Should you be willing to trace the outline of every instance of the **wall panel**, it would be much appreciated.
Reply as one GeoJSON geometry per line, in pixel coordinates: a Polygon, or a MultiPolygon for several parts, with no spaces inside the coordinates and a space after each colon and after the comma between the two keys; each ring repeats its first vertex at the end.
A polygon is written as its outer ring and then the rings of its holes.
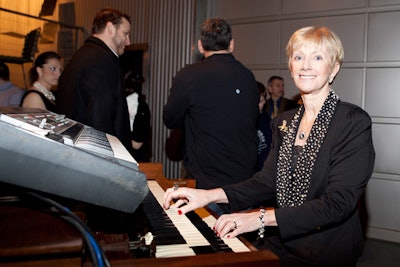
{"type": "Polygon", "coordinates": [[[234,55],[244,64],[248,65],[269,64],[277,64],[279,57],[279,42],[280,24],[276,22],[269,23],[248,24],[240,25],[233,25],[232,28],[233,36],[235,43],[234,55]],[[267,47],[270,49],[265,49],[267,47]]]}
{"type": "Polygon", "coordinates": [[[400,41],[400,11],[395,12],[391,12],[375,13],[369,15],[368,34],[368,61],[399,61],[400,59],[399,45],[400,41]],[[384,42],[381,40],[385,40],[384,42]]]}
{"type": "Polygon", "coordinates": [[[300,1],[296,0],[282,0],[282,13],[287,14],[296,14],[312,12],[329,11],[333,11],[341,9],[348,9],[355,8],[366,7],[367,1],[369,0],[354,0],[350,1],[346,0],[326,1],[314,0],[304,0],[300,1]]]}
{"type": "Polygon", "coordinates": [[[390,176],[383,179],[373,179],[370,181],[368,189],[366,193],[366,203],[370,211],[368,214],[368,221],[370,229],[369,232],[371,237],[380,239],[383,236],[386,241],[398,242],[400,235],[398,228],[400,224],[400,214],[394,211],[398,210],[398,203],[393,201],[392,195],[398,194],[400,190],[400,181],[392,180],[390,176]],[[391,218],[388,220],[382,220],[382,218],[391,218]]]}
{"type": "Polygon", "coordinates": [[[369,0],[369,5],[372,6],[382,6],[393,5],[400,4],[400,0],[369,0]]]}
{"type": "Polygon", "coordinates": [[[218,11],[218,16],[228,20],[232,18],[234,19],[241,18],[247,18],[260,17],[272,15],[275,15],[280,12],[280,0],[267,0],[269,1],[261,0],[219,0],[214,2],[218,11]]]}
{"type": "MultiPolygon", "coordinates": [[[[373,138],[376,154],[376,159],[374,171],[379,173],[390,174],[400,174],[400,146],[398,141],[400,134],[400,125],[395,125],[384,123],[375,123],[373,127],[373,138]]],[[[392,194],[394,195],[384,196],[392,198],[392,201],[396,203],[400,203],[400,198],[399,194],[392,194]]],[[[395,212],[396,213],[400,214],[397,209],[395,212]]],[[[397,180],[400,182],[400,175],[397,180]]],[[[400,223],[398,226],[400,227],[400,223]]]]}
{"type": "Polygon", "coordinates": [[[369,68],[366,73],[367,73],[366,88],[366,108],[372,116],[381,117],[393,117],[400,118],[400,112],[399,97],[392,97],[399,95],[399,85],[398,87],[400,72],[400,68],[369,68]]]}
{"type": "Polygon", "coordinates": [[[335,79],[334,85],[333,87],[335,91],[339,96],[342,101],[349,102],[361,106],[363,105],[363,69],[359,68],[342,68],[339,73],[335,79]]]}

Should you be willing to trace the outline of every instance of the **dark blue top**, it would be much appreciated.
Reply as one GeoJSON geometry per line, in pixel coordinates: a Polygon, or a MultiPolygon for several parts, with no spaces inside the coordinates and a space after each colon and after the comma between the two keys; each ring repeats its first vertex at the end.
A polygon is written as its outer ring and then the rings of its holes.
{"type": "Polygon", "coordinates": [[[256,171],[258,171],[262,169],[264,162],[266,159],[269,153],[271,147],[272,135],[271,127],[270,125],[271,119],[269,115],[266,110],[267,109],[262,109],[262,111],[259,115],[258,127],[257,134],[259,142],[258,147],[258,155],[256,171]]]}

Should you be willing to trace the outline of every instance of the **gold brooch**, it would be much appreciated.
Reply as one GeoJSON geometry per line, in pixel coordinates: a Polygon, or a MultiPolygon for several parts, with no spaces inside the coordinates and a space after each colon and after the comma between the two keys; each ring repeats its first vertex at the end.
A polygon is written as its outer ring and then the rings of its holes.
{"type": "Polygon", "coordinates": [[[282,131],[286,133],[288,131],[287,122],[288,121],[284,120],[283,119],[282,124],[283,125],[279,126],[277,127],[282,131]]]}

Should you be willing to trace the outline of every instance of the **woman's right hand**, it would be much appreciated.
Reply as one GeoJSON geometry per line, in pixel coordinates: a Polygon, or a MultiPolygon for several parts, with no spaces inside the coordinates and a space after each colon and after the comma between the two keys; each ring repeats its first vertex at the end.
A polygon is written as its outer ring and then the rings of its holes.
{"type": "Polygon", "coordinates": [[[169,209],[171,206],[178,209],[177,213],[181,215],[193,210],[203,207],[215,201],[219,201],[224,200],[224,196],[226,198],[225,192],[220,188],[208,190],[200,189],[196,189],[185,187],[181,187],[177,188],[168,188],[165,193],[164,197],[163,204],[164,209],[169,209]],[[170,203],[175,200],[177,201],[174,203],[170,203]]]}

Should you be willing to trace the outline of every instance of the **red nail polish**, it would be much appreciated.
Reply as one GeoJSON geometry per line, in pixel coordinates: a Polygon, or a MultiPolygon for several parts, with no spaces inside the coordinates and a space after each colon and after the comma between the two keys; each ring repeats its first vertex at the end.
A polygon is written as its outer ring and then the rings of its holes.
{"type": "Polygon", "coordinates": [[[227,238],[230,238],[230,235],[228,235],[227,238]]]}
{"type": "Polygon", "coordinates": [[[182,211],[180,210],[178,210],[178,214],[181,215],[182,215],[182,211]]]}

